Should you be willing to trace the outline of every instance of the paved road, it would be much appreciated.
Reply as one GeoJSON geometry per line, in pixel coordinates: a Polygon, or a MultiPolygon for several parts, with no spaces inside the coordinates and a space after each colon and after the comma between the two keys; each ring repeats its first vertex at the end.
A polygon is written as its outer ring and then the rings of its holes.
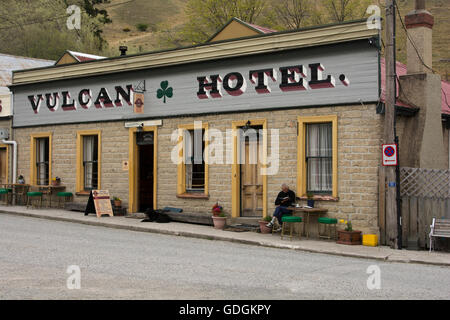
{"type": "Polygon", "coordinates": [[[287,250],[250,246],[231,243],[136,232],[1,214],[0,219],[0,299],[214,299],[422,299],[450,299],[450,268],[415,264],[385,263],[379,261],[349,258],[287,250]],[[69,265],[78,265],[81,270],[81,290],[68,290],[66,284],[68,275],[66,271],[69,265]],[[371,265],[378,265],[381,271],[381,290],[371,290],[367,288],[367,268],[371,265]]]}

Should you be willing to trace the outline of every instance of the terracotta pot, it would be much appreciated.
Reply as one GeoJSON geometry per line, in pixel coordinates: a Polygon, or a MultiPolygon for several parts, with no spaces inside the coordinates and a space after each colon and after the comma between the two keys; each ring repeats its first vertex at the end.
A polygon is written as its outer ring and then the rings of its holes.
{"type": "Polygon", "coordinates": [[[119,200],[118,202],[118,200],[114,200],[114,206],[117,207],[121,207],[122,203],[123,202],[119,200]]]}
{"type": "Polygon", "coordinates": [[[338,238],[337,243],[341,244],[354,245],[361,245],[361,231],[352,230],[354,231],[352,231],[338,230],[338,238]]]}
{"type": "Polygon", "coordinates": [[[215,230],[216,229],[220,229],[220,230],[224,229],[224,228],[226,224],[226,217],[224,217],[212,216],[213,221],[215,230]]]}
{"type": "Polygon", "coordinates": [[[272,232],[272,228],[265,226],[270,222],[264,221],[259,221],[260,229],[262,234],[268,234],[272,232]]]}

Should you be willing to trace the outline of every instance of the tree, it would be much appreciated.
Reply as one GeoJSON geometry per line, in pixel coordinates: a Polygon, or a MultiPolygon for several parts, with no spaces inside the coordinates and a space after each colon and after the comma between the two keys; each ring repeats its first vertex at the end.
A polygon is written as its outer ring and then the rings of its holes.
{"type": "Polygon", "coordinates": [[[169,32],[162,31],[160,35],[160,41],[169,44],[164,35],[169,33],[172,39],[177,39],[175,43],[172,43],[172,47],[180,45],[179,39],[183,39],[182,45],[203,43],[219,29],[225,25],[231,18],[236,17],[246,22],[251,23],[257,22],[266,6],[266,0],[229,0],[225,1],[221,0],[189,0],[186,6],[185,13],[187,17],[187,21],[178,32],[176,36],[169,32]]]}
{"type": "Polygon", "coordinates": [[[0,52],[45,59],[58,59],[67,49],[99,54],[105,49],[107,44],[101,36],[101,28],[109,19],[105,10],[91,10],[88,5],[103,3],[110,0],[76,0],[72,1],[60,0],[3,0],[0,9],[0,52]],[[68,6],[74,4],[81,7],[81,29],[68,30],[66,23],[69,17],[66,11],[68,6]]]}
{"type": "Polygon", "coordinates": [[[336,22],[340,23],[346,21],[364,17],[366,9],[370,0],[324,0],[324,8],[332,22],[336,22]]]}
{"type": "Polygon", "coordinates": [[[309,24],[310,24],[310,20],[313,15],[314,8],[311,0],[279,0],[278,3],[273,5],[273,8],[277,22],[277,23],[282,25],[277,29],[298,29],[309,24]]]}

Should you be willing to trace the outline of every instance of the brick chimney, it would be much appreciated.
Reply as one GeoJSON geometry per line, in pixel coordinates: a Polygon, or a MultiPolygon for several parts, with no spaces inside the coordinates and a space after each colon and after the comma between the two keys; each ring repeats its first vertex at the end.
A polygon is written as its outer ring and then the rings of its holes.
{"type": "Polygon", "coordinates": [[[442,169],[447,167],[447,157],[444,151],[441,112],[441,79],[439,74],[434,74],[430,68],[432,68],[432,29],[434,22],[433,16],[425,9],[425,0],[416,0],[415,10],[405,15],[405,23],[409,36],[414,43],[415,48],[410,40],[406,38],[407,48],[407,74],[399,77],[400,91],[400,100],[409,102],[420,108],[419,112],[413,117],[403,120],[404,128],[400,138],[400,162],[402,166],[425,168],[442,169]]]}
{"type": "Polygon", "coordinates": [[[407,45],[407,64],[408,74],[419,73],[431,73],[432,71],[423,64],[417,53],[421,56],[423,61],[428,67],[432,68],[432,28],[434,24],[434,19],[430,12],[425,9],[425,0],[416,0],[415,5],[415,9],[405,16],[405,23],[408,33],[416,48],[413,45],[409,40],[406,41],[407,45]]]}

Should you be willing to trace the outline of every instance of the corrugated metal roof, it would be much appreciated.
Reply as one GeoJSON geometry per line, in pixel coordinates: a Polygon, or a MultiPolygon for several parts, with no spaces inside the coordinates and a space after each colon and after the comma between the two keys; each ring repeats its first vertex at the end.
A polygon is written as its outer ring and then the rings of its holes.
{"type": "Polygon", "coordinates": [[[218,60],[233,57],[245,56],[268,53],[277,51],[318,46],[367,39],[378,35],[378,29],[367,29],[366,20],[358,20],[337,24],[311,27],[298,30],[286,31],[252,36],[235,39],[229,39],[216,42],[180,48],[116,57],[65,65],[60,65],[30,70],[22,70],[14,72],[13,85],[21,85],[68,79],[80,78],[88,76],[116,73],[178,65],[199,62],[218,60]]]}
{"type": "Polygon", "coordinates": [[[248,25],[249,25],[255,29],[256,29],[262,33],[264,34],[277,32],[277,30],[275,30],[264,27],[254,24],[252,24],[244,22],[245,23],[248,25]]]}
{"type": "Polygon", "coordinates": [[[80,62],[86,61],[97,60],[106,58],[106,57],[89,54],[79,52],[71,51],[67,50],[67,52],[80,62]]]}
{"type": "Polygon", "coordinates": [[[50,66],[54,64],[54,61],[48,60],[38,59],[26,57],[16,56],[5,54],[0,53],[0,87],[5,87],[12,84],[12,71],[15,70],[29,69],[41,67],[50,66]]]}
{"type": "MultiPolygon", "coordinates": [[[[450,101],[450,83],[445,81],[441,81],[441,102],[442,114],[450,115],[450,109],[449,105],[450,101]]],[[[385,59],[381,57],[381,101],[385,103],[385,59]]],[[[403,63],[396,61],[396,70],[397,76],[407,75],[407,66],[403,63]]],[[[396,101],[396,105],[409,108],[415,108],[412,106],[408,103],[401,100],[397,98],[396,101]]],[[[397,86],[397,91],[396,95],[399,96],[399,86],[397,86]]]]}

